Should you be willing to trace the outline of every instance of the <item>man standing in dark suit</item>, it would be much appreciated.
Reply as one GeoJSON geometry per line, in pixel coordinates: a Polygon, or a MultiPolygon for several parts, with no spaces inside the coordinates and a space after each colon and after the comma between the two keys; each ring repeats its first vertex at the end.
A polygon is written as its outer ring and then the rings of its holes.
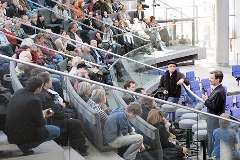
{"type": "Polygon", "coordinates": [[[134,18],[138,18],[139,21],[143,21],[144,15],[144,11],[142,9],[142,4],[138,4],[137,7],[137,11],[134,12],[134,18]]]}
{"type": "MultiPolygon", "coordinates": [[[[210,82],[212,86],[213,86],[212,91],[209,97],[206,95],[202,95],[202,98],[205,103],[204,104],[207,108],[208,113],[214,114],[219,116],[223,113],[225,112],[226,93],[224,88],[221,83],[223,79],[223,75],[222,71],[218,70],[216,70],[211,72],[210,73],[210,82]]],[[[214,129],[219,128],[219,122],[218,118],[208,116],[207,120],[208,146],[208,155],[212,155],[211,154],[213,150],[213,140],[212,142],[213,131],[214,129]]]]}

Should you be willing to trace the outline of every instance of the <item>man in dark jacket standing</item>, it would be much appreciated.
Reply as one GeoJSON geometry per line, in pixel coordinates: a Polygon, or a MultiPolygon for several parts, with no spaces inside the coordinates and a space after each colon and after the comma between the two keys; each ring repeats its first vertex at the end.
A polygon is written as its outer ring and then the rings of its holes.
{"type": "MultiPolygon", "coordinates": [[[[210,73],[210,82],[212,86],[213,86],[212,91],[209,97],[206,95],[202,95],[202,98],[205,103],[204,104],[207,108],[208,113],[214,114],[219,116],[223,113],[225,112],[226,94],[225,90],[221,83],[223,79],[223,75],[222,71],[218,70],[216,70],[211,72],[210,73]]],[[[207,136],[208,140],[207,144],[208,151],[208,155],[211,155],[213,150],[213,141],[212,139],[213,135],[213,131],[217,128],[219,128],[219,119],[214,117],[208,116],[207,119],[207,136]]]]}
{"type": "Polygon", "coordinates": [[[56,138],[60,135],[60,130],[58,127],[51,125],[46,125],[46,121],[45,117],[49,117],[53,115],[53,113],[48,114],[48,109],[42,111],[42,104],[40,100],[36,95],[36,94],[41,92],[43,84],[43,79],[35,76],[29,79],[25,87],[25,88],[18,90],[13,96],[9,103],[7,108],[6,121],[6,130],[9,143],[17,144],[19,148],[23,153],[24,156],[35,153],[31,149],[36,147],[42,143],[46,141],[52,140],[56,138]]]}
{"type": "MultiPolygon", "coordinates": [[[[162,77],[161,76],[159,87],[163,92],[166,98],[167,96],[167,101],[174,103],[178,103],[181,93],[181,86],[184,82],[187,85],[189,85],[189,80],[185,78],[184,74],[181,73],[176,70],[177,64],[177,63],[173,61],[169,61],[171,62],[168,62],[168,69],[162,77]]],[[[175,121],[175,115],[173,115],[171,120],[174,121],[175,121]]],[[[165,116],[167,116],[167,114],[169,113],[165,112],[165,116]]]]}
{"type": "Polygon", "coordinates": [[[185,78],[184,74],[181,73],[176,70],[177,65],[178,64],[173,61],[169,61],[171,62],[168,62],[168,69],[162,77],[161,76],[159,87],[160,88],[162,89],[164,94],[168,96],[167,101],[175,103],[178,103],[179,98],[181,94],[181,86],[184,82],[187,85],[189,85],[189,80],[185,78]]]}

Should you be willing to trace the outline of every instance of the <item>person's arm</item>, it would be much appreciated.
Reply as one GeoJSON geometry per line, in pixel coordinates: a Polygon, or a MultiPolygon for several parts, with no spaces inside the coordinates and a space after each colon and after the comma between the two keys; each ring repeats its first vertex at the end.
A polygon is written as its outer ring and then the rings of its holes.
{"type": "MultiPolygon", "coordinates": [[[[117,117],[117,123],[119,126],[119,133],[124,136],[127,136],[125,135],[129,134],[129,127],[128,120],[125,114],[119,114],[117,117]]],[[[130,133],[132,132],[131,130],[130,133]]]]}
{"type": "Polygon", "coordinates": [[[53,11],[55,12],[51,12],[55,15],[56,19],[63,19],[64,18],[62,13],[61,9],[59,10],[57,5],[56,4],[53,8],[53,11]]]}
{"type": "Polygon", "coordinates": [[[42,109],[42,104],[40,100],[35,100],[30,103],[34,104],[34,106],[27,108],[29,109],[29,113],[31,113],[32,119],[35,125],[39,127],[41,127],[45,125],[46,125],[46,120],[43,116],[42,109]]]}
{"type": "Polygon", "coordinates": [[[205,101],[204,105],[212,111],[216,113],[218,113],[221,108],[220,109],[218,104],[220,104],[224,103],[223,96],[222,97],[220,92],[216,92],[209,97],[207,95],[203,95],[203,100],[205,101]]]}
{"type": "Polygon", "coordinates": [[[169,139],[169,135],[165,127],[166,126],[161,125],[160,124],[158,129],[159,131],[159,135],[161,138],[160,137],[161,144],[163,148],[175,147],[175,145],[173,143],[169,142],[168,137],[169,139]]]}
{"type": "Polygon", "coordinates": [[[190,83],[188,79],[186,78],[185,78],[184,74],[183,74],[179,72],[178,71],[178,75],[179,79],[177,83],[177,85],[182,85],[184,83],[187,85],[191,84],[190,83]]]}

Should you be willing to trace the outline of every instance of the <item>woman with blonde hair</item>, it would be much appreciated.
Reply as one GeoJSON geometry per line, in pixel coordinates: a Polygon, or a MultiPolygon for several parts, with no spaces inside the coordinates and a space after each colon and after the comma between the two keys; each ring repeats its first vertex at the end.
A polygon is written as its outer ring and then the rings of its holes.
{"type": "Polygon", "coordinates": [[[162,110],[158,109],[152,109],[149,113],[146,121],[155,127],[159,130],[159,133],[161,145],[163,149],[163,158],[166,159],[170,158],[175,160],[180,159],[181,159],[186,155],[188,151],[187,148],[177,145],[176,146],[176,142],[168,139],[170,136],[170,134],[166,129],[164,121],[164,114],[162,110]]]}
{"type": "Polygon", "coordinates": [[[82,99],[86,102],[89,100],[91,93],[91,84],[88,82],[81,82],[78,84],[77,91],[77,92],[82,99]]]}

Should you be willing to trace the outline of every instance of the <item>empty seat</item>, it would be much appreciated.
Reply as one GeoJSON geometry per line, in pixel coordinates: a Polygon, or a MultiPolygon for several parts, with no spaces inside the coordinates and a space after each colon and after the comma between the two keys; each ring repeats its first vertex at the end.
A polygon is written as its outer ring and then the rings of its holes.
{"type": "Polygon", "coordinates": [[[195,91],[199,91],[200,89],[199,85],[199,81],[195,80],[194,81],[190,81],[190,86],[191,92],[192,90],[195,94],[195,91]]]}
{"type": "Polygon", "coordinates": [[[233,97],[232,96],[228,96],[226,97],[225,110],[231,110],[233,107],[233,97]]]}
{"type": "Polygon", "coordinates": [[[203,78],[205,79],[201,79],[202,90],[205,90],[210,88],[210,82],[209,78],[203,78]]]}
{"type": "MultiPolygon", "coordinates": [[[[231,110],[232,116],[238,119],[240,119],[240,108],[232,108],[231,110]]],[[[231,122],[230,123],[232,127],[238,126],[238,124],[231,122]]]]}
{"type": "Polygon", "coordinates": [[[236,107],[239,108],[240,108],[240,95],[236,95],[236,107]]]}
{"type": "Polygon", "coordinates": [[[233,65],[232,68],[232,76],[235,77],[237,82],[238,82],[238,86],[239,86],[240,74],[240,65],[233,65]]]}
{"type": "Polygon", "coordinates": [[[199,77],[195,77],[195,72],[193,71],[189,71],[187,72],[186,73],[186,78],[190,81],[194,81],[198,78],[199,81],[201,79],[199,77]]]}

